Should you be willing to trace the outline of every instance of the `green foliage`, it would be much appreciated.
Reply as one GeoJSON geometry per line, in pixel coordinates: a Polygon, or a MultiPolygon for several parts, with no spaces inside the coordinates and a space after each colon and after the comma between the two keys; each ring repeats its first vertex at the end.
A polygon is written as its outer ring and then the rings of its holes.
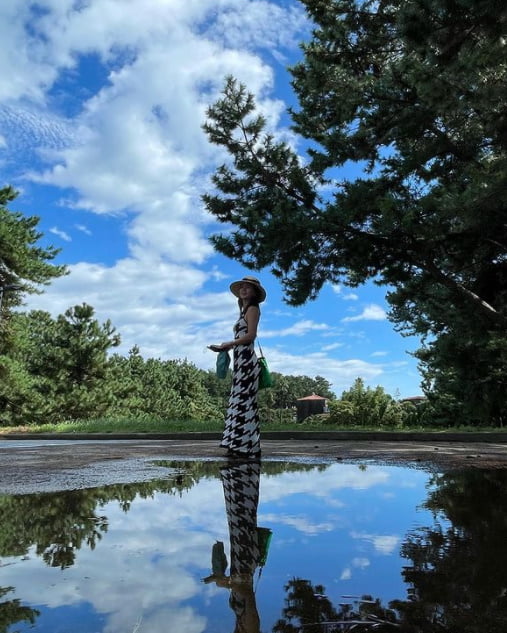
{"type": "Polygon", "coordinates": [[[426,336],[420,359],[428,392],[432,392],[434,405],[443,415],[471,418],[475,423],[504,424],[507,417],[506,391],[507,259],[506,198],[507,186],[507,112],[504,89],[507,78],[507,51],[504,34],[507,6],[503,1],[480,2],[436,0],[397,2],[302,0],[315,26],[311,40],[303,45],[304,59],[291,70],[300,108],[291,112],[295,131],[308,141],[308,161],[301,161],[289,145],[264,132],[264,119],[256,115],[253,97],[231,77],[227,79],[222,98],[209,108],[205,129],[211,142],[226,148],[231,162],[218,168],[213,181],[217,192],[203,197],[207,210],[235,229],[211,238],[217,250],[253,269],[268,266],[282,279],[290,303],[297,305],[316,296],[326,281],[357,285],[371,279],[394,288],[388,293],[392,320],[402,332],[426,336]],[[335,169],[352,162],[366,169],[361,177],[337,182],[335,169]]]}
{"type": "Polygon", "coordinates": [[[35,311],[14,314],[12,318],[16,344],[11,356],[0,359],[9,379],[0,385],[0,400],[6,407],[0,412],[3,424],[41,422],[54,422],[65,419],[80,418],[102,414],[107,411],[113,402],[112,375],[107,353],[109,348],[119,345],[121,339],[109,321],[101,325],[93,318],[94,311],[91,306],[84,304],[69,309],[55,320],[47,312],[35,311]]]}
{"type": "Polygon", "coordinates": [[[504,426],[507,422],[507,409],[505,397],[507,390],[507,336],[503,333],[464,324],[461,328],[456,327],[443,333],[436,339],[428,343],[416,352],[416,356],[420,359],[426,392],[434,410],[434,418],[436,422],[448,426],[468,424],[479,426],[504,426]]]}
{"type": "MultiPolygon", "coordinates": [[[[414,403],[409,401],[401,401],[400,405],[402,412],[403,426],[409,428],[424,428],[439,427],[439,419],[435,412],[434,408],[429,400],[426,400],[418,403],[414,403]]],[[[445,426],[449,426],[447,419],[445,426]]]]}
{"type": "Polygon", "coordinates": [[[281,409],[295,406],[297,399],[316,393],[322,397],[330,399],[334,399],[336,396],[331,390],[331,384],[324,378],[318,375],[313,378],[303,375],[284,375],[276,372],[272,372],[274,380],[274,386],[268,390],[261,392],[261,397],[260,402],[264,402],[273,408],[281,409]]]}
{"type": "MultiPolygon", "coordinates": [[[[37,610],[22,604],[20,599],[0,600],[0,633],[7,633],[13,630],[11,626],[17,623],[24,622],[33,626],[40,612],[37,610]]],[[[16,589],[13,587],[0,587],[0,598],[2,598],[16,589]]]]}
{"type": "Polygon", "coordinates": [[[111,364],[118,377],[115,387],[116,400],[114,407],[115,415],[133,417],[147,415],[153,418],[163,420],[193,420],[206,421],[219,419],[223,416],[215,396],[210,399],[203,378],[206,374],[187,361],[177,360],[163,361],[156,359],[143,360],[138,348],[134,347],[127,358],[117,355],[112,356],[111,364]]]}
{"type": "Polygon", "coordinates": [[[22,213],[10,211],[6,206],[18,196],[12,187],[0,188],[0,289],[9,286],[17,287],[5,292],[2,302],[2,307],[4,311],[10,307],[21,304],[21,293],[34,293],[41,292],[37,286],[47,284],[54,278],[66,274],[66,267],[50,263],[60,251],[51,246],[44,248],[36,244],[43,235],[35,229],[40,221],[38,217],[26,217],[22,213]]]}
{"type": "Polygon", "coordinates": [[[27,390],[30,390],[31,380],[23,365],[18,363],[10,357],[9,352],[16,344],[11,317],[12,308],[21,304],[23,293],[40,293],[39,286],[47,284],[53,279],[67,273],[66,267],[51,263],[60,251],[50,246],[44,249],[38,243],[42,235],[36,228],[39,222],[38,217],[27,217],[19,212],[10,211],[7,207],[18,195],[11,187],[0,188],[0,420],[6,419],[2,412],[13,410],[23,411],[22,403],[26,401],[27,390]]]}
{"type": "Polygon", "coordinates": [[[504,594],[505,577],[504,570],[507,564],[507,556],[504,545],[507,534],[507,518],[505,512],[507,481],[505,469],[484,470],[469,468],[434,476],[424,508],[430,510],[434,518],[433,524],[415,527],[407,535],[399,553],[406,560],[402,574],[405,582],[411,589],[407,600],[395,600],[390,605],[400,613],[401,630],[426,632],[441,631],[468,633],[483,631],[504,631],[507,626],[507,604],[504,594]]]}
{"type": "Polygon", "coordinates": [[[329,422],[344,426],[350,425],[371,428],[394,428],[402,426],[403,420],[402,408],[396,401],[379,386],[374,389],[365,386],[362,378],[357,378],[350,390],[343,392],[341,399],[329,404],[330,413],[329,422]]]}
{"type": "Polygon", "coordinates": [[[384,632],[389,632],[398,628],[396,613],[384,606],[379,598],[375,599],[370,595],[364,594],[352,602],[343,602],[335,607],[326,594],[326,588],[320,584],[312,584],[310,580],[293,577],[284,587],[286,594],[282,617],[277,621],[272,629],[273,633],[294,633],[303,630],[313,633],[317,633],[324,630],[353,630],[359,632],[373,630],[384,632]]]}

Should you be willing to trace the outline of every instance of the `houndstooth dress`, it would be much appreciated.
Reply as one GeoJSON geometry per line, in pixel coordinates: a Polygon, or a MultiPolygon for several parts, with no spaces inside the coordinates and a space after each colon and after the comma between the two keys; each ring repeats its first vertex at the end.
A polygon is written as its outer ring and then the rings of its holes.
{"type": "MultiPolygon", "coordinates": [[[[254,341],[247,345],[238,345],[234,347],[232,375],[232,384],[221,447],[240,454],[253,456],[260,455],[260,443],[259,420],[257,400],[260,370],[254,348],[254,341]]],[[[242,312],[234,327],[234,335],[235,339],[242,337],[247,333],[248,327],[244,313],[242,312]]]]}
{"type": "Polygon", "coordinates": [[[257,534],[257,512],[259,500],[260,468],[260,461],[252,461],[230,464],[220,469],[220,475],[222,480],[230,539],[230,572],[231,576],[246,574],[251,576],[255,571],[260,557],[257,534]]]}
{"type": "Polygon", "coordinates": [[[230,569],[231,589],[229,603],[236,616],[235,632],[260,631],[260,624],[253,585],[253,576],[258,565],[260,556],[257,532],[257,513],[259,498],[260,462],[256,460],[237,464],[230,464],[220,470],[223,487],[230,538],[230,569]]]}

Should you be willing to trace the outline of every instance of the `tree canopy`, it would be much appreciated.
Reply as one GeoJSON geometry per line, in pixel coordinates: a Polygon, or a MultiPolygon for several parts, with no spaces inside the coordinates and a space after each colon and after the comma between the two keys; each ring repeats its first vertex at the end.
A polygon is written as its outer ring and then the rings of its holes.
{"type": "Polygon", "coordinates": [[[43,234],[36,229],[40,219],[36,216],[28,217],[20,212],[11,211],[7,205],[14,201],[17,196],[16,192],[11,186],[0,188],[0,289],[9,288],[13,291],[5,295],[5,305],[19,305],[21,293],[33,293],[40,292],[39,286],[47,284],[53,279],[66,273],[66,266],[51,263],[60,251],[52,246],[42,247],[38,243],[43,234]]]}
{"type": "Polygon", "coordinates": [[[256,270],[268,266],[283,281],[289,304],[298,305],[316,297],[326,281],[356,286],[370,280],[387,286],[392,320],[402,332],[423,336],[423,348],[418,352],[427,390],[449,398],[458,414],[471,414],[475,421],[503,424],[507,418],[503,395],[507,386],[507,215],[507,104],[504,94],[507,77],[506,4],[499,0],[408,0],[404,2],[357,0],[302,0],[315,26],[311,40],[302,45],[303,59],[290,70],[300,107],[291,110],[294,129],[308,149],[304,160],[286,143],[266,132],[266,121],[257,112],[253,96],[232,77],[227,78],[222,98],[209,108],[204,128],[211,142],[226,148],[231,160],[217,169],[212,180],[216,190],[203,196],[205,206],[222,222],[233,225],[233,230],[211,238],[217,250],[256,270]],[[339,179],[345,164],[356,164],[358,176],[339,179]],[[482,394],[487,393],[488,406],[482,407],[482,394]]]}

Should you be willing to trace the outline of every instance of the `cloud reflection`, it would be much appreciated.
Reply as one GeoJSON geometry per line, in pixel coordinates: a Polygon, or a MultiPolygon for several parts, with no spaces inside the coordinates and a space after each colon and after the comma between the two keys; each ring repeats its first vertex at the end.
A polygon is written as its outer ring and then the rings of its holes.
{"type": "MultiPolygon", "coordinates": [[[[93,612],[102,633],[129,633],[135,630],[166,633],[167,629],[195,633],[210,629],[210,622],[231,618],[224,592],[201,583],[201,578],[209,574],[211,544],[218,540],[230,543],[224,504],[224,495],[216,464],[216,474],[192,475],[190,484],[171,494],[163,488],[148,495],[135,497],[126,505],[115,499],[97,506],[96,511],[107,518],[107,530],[93,549],[84,544],[76,553],[74,564],[63,570],[45,565],[32,546],[25,561],[20,557],[2,557],[9,572],[9,583],[23,602],[41,610],[40,623],[63,607],[73,607],[75,613],[93,612]]],[[[353,572],[372,574],[369,581],[373,584],[382,572],[378,566],[382,557],[373,558],[363,548],[368,544],[397,568],[396,554],[404,527],[397,516],[382,511],[383,504],[391,504],[410,478],[414,482],[413,489],[424,495],[425,473],[405,472],[402,479],[396,469],[369,465],[366,469],[350,464],[336,464],[321,468],[305,466],[277,474],[268,470],[260,478],[259,523],[273,529],[273,540],[263,580],[264,597],[259,608],[275,618],[282,602],[283,578],[290,576],[335,578],[338,570],[338,582],[353,582],[353,572]],[[379,516],[387,523],[378,529],[379,516]]],[[[408,530],[412,515],[406,512],[403,516],[408,530]]]]}

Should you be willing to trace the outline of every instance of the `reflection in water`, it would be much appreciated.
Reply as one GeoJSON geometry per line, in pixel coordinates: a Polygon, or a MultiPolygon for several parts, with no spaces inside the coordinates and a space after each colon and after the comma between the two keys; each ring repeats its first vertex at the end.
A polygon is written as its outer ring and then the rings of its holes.
{"type": "Polygon", "coordinates": [[[2,528],[0,532],[0,557],[26,555],[32,545],[36,545],[36,555],[41,557],[47,565],[64,569],[74,564],[76,552],[84,545],[94,548],[107,530],[107,518],[96,513],[96,509],[109,495],[119,493],[116,486],[114,492],[101,488],[75,491],[64,491],[58,494],[50,493],[27,495],[0,495],[0,516],[2,516],[2,528]]]}
{"type": "Polygon", "coordinates": [[[218,542],[214,544],[212,558],[213,574],[203,580],[207,583],[214,581],[218,586],[230,588],[230,597],[229,604],[236,617],[235,632],[256,633],[260,632],[260,622],[253,583],[255,571],[261,563],[261,554],[259,544],[259,529],[257,525],[257,512],[259,500],[260,462],[229,463],[219,470],[223,486],[230,543],[230,576],[225,575],[227,565],[222,543],[218,542]]]}
{"type": "Polygon", "coordinates": [[[325,589],[322,585],[312,585],[310,581],[293,578],[285,587],[287,594],[281,619],[273,626],[273,633],[293,633],[299,631],[306,633],[321,633],[335,631],[362,633],[363,632],[392,633],[399,629],[394,612],[382,606],[378,599],[374,600],[368,594],[352,602],[341,602],[338,610],[324,593],[325,589]]]}
{"type": "MultiPolygon", "coordinates": [[[[9,599],[0,601],[0,633],[6,633],[10,626],[16,623],[26,621],[32,626],[40,612],[35,609],[22,605],[20,599],[9,599]]],[[[0,587],[0,598],[2,598],[15,589],[12,587],[0,587]]]]}
{"type": "Polygon", "coordinates": [[[408,586],[408,599],[392,601],[399,613],[406,630],[428,633],[439,631],[466,633],[499,633],[507,630],[507,493],[507,472],[499,470],[489,471],[471,469],[434,476],[424,506],[433,513],[436,522],[431,526],[423,526],[407,533],[401,550],[402,556],[410,562],[403,568],[403,577],[408,586]]]}
{"type": "Polygon", "coordinates": [[[169,630],[192,633],[233,631],[287,633],[322,633],[326,631],[400,631],[404,633],[503,633],[507,628],[507,472],[472,469],[437,475],[412,470],[371,464],[361,469],[352,464],[314,465],[263,462],[261,471],[256,463],[167,462],[167,478],[147,482],[41,495],[0,496],[0,633],[26,632],[45,633],[147,633],[165,633],[169,630]],[[276,534],[260,584],[256,583],[262,556],[258,523],[270,526],[276,534]],[[204,584],[200,580],[209,573],[210,546],[213,542],[212,573],[204,584]]]}

